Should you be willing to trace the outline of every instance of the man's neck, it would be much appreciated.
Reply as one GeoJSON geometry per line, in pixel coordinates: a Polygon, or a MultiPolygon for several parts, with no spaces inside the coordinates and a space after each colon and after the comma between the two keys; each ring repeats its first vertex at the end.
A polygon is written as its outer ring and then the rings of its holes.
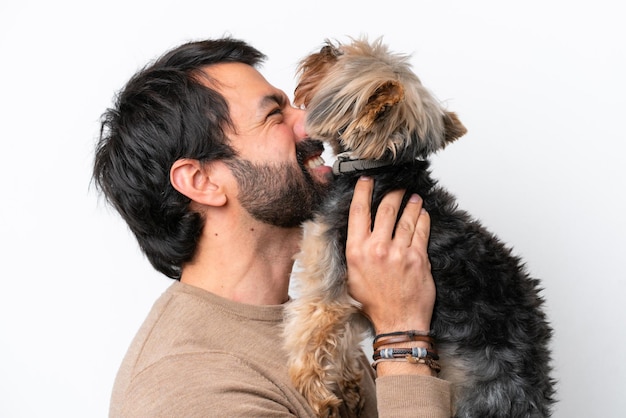
{"type": "Polygon", "coordinates": [[[289,280],[293,264],[293,258],[298,249],[301,236],[301,228],[286,229],[274,227],[252,221],[242,223],[239,217],[239,222],[208,222],[202,235],[194,260],[183,268],[181,282],[201,288],[228,299],[243,303],[259,305],[275,305],[285,303],[288,298],[289,280]]]}

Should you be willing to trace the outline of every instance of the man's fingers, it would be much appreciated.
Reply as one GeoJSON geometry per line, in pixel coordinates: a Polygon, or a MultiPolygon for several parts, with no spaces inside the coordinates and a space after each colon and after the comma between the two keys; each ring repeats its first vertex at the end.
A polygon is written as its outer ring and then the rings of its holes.
{"type": "Polygon", "coordinates": [[[430,214],[423,208],[421,208],[415,231],[413,235],[412,245],[425,245],[427,246],[430,234],[430,222],[431,224],[430,214]]]}
{"type": "Polygon", "coordinates": [[[408,246],[412,245],[417,226],[418,220],[422,206],[422,199],[416,194],[410,195],[410,197],[397,224],[395,234],[395,240],[401,245],[408,246]]]}
{"type": "Polygon", "coordinates": [[[421,197],[416,194],[411,195],[398,221],[397,217],[405,191],[399,190],[393,191],[384,196],[377,210],[373,231],[371,227],[371,203],[374,184],[373,179],[366,177],[362,177],[356,183],[350,209],[348,224],[348,246],[354,243],[362,242],[371,236],[381,242],[389,241],[393,238],[399,245],[410,246],[415,244],[424,245],[428,240],[430,232],[430,218],[427,212],[423,210],[421,197]]]}
{"type": "Polygon", "coordinates": [[[357,242],[361,242],[367,238],[370,234],[371,220],[371,203],[373,188],[373,180],[368,177],[361,177],[356,183],[350,208],[348,222],[348,246],[351,241],[357,242]]]}
{"type": "Polygon", "coordinates": [[[403,190],[396,190],[386,194],[378,207],[376,212],[374,224],[373,235],[378,239],[383,241],[388,241],[392,239],[398,216],[404,192],[403,190]]]}

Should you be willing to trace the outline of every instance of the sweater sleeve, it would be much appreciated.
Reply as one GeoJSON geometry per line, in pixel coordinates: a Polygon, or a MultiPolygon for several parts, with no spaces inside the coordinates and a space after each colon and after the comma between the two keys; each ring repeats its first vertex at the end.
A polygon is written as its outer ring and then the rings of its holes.
{"type": "Polygon", "coordinates": [[[451,402],[450,383],[441,379],[433,377],[413,375],[404,375],[400,376],[384,376],[376,379],[376,387],[379,418],[402,418],[406,417],[435,418],[448,418],[452,417],[451,408],[451,402]]]}

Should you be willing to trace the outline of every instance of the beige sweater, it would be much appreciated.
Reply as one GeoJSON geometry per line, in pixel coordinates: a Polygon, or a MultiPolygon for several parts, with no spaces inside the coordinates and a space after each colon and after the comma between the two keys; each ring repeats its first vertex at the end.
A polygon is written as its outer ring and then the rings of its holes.
{"type": "MultiPolygon", "coordinates": [[[[119,370],[113,390],[109,417],[315,417],[306,402],[289,382],[280,336],[283,310],[283,306],[258,306],[242,304],[227,300],[195,287],[175,282],[157,301],[133,341],[119,370]]],[[[376,379],[371,368],[367,366],[370,373],[365,376],[362,387],[366,397],[363,417],[450,417],[450,389],[447,382],[435,378],[419,376],[395,376],[376,379]]]]}

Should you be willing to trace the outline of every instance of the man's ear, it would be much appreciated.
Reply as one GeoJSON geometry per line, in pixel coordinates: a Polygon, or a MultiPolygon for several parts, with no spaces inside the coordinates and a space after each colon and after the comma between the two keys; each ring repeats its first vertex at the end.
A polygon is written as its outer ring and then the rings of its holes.
{"type": "Polygon", "coordinates": [[[204,205],[213,206],[223,206],[227,201],[227,197],[224,189],[220,183],[218,175],[212,176],[212,164],[201,164],[198,160],[190,159],[178,159],[172,166],[170,172],[170,182],[177,191],[191,199],[193,201],[204,205]]]}

